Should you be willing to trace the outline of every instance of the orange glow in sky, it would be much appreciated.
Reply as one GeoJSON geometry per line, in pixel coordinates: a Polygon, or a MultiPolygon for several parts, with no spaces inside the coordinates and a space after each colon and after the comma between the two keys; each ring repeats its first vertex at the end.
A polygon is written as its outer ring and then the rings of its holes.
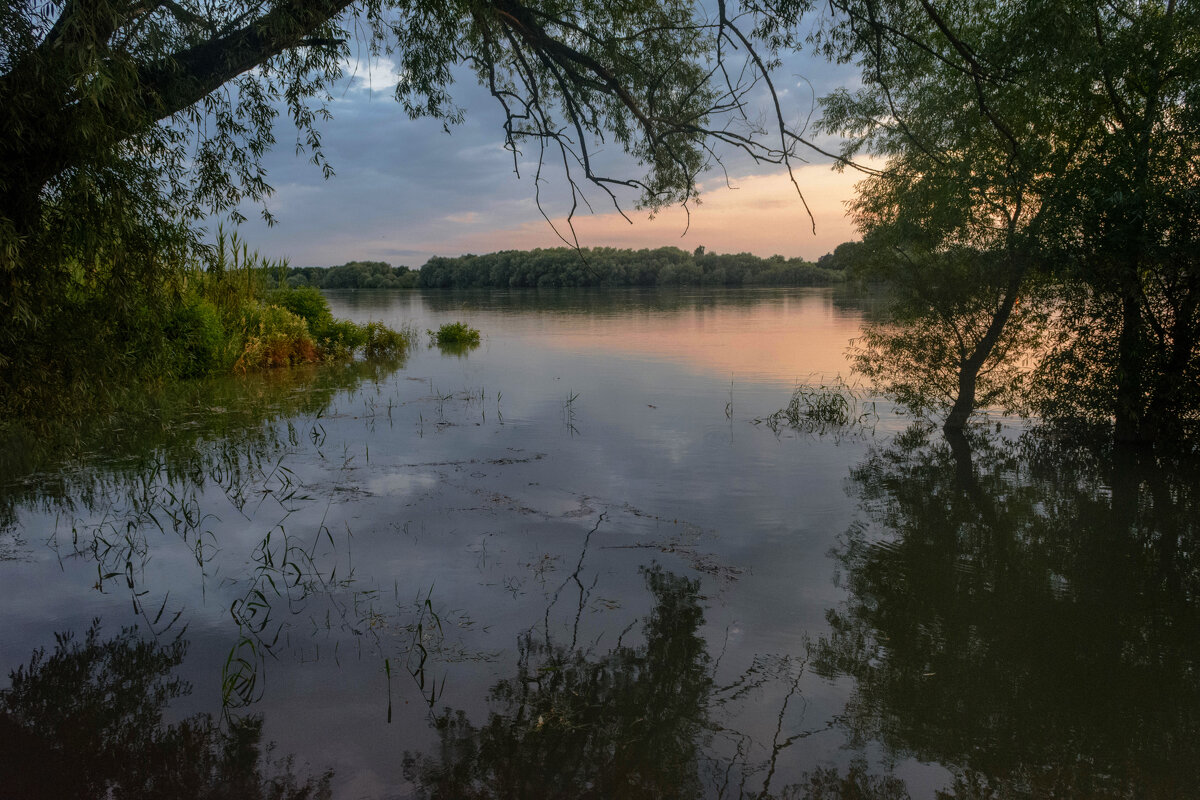
{"type": "MultiPolygon", "coordinates": [[[[651,220],[642,212],[629,212],[632,225],[615,212],[577,215],[573,223],[582,247],[654,248],[673,245],[689,251],[700,245],[713,252],[726,253],[749,252],[761,256],[780,255],[814,260],[843,242],[860,238],[845,213],[845,202],[854,196],[854,184],[863,176],[850,170],[837,174],[826,164],[800,166],[794,173],[816,222],[816,233],[786,173],[749,176],[733,181],[730,189],[722,179],[702,184],[701,203],[691,208],[690,228],[684,210],[670,207],[651,220]]],[[[476,252],[563,246],[562,242],[544,220],[538,219],[508,230],[475,230],[435,242],[414,243],[415,247],[441,253],[476,252]]],[[[564,219],[554,222],[569,237],[564,219]]]]}

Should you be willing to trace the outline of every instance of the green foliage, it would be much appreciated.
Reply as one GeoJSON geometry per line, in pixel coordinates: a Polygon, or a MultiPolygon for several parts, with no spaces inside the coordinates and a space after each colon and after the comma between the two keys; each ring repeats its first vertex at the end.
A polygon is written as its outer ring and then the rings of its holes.
{"type": "Polygon", "coordinates": [[[998,407],[1008,412],[1030,412],[1028,400],[1034,370],[1042,354],[1050,318],[1057,302],[1044,289],[1027,282],[1025,290],[1014,302],[1003,325],[997,326],[997,317],[1011,291],[1003,268],[985,254],[963,249],[905,259],[899,255],[875,265],[869,274],[888,278],[891,293],[884,321],[865,324],[861,335],[848,350],[854,370],[865,377],[876,390],[917,415],[948,413],[964,394],[963,380],[971,380],[972,407],[998,407]]]}
{"type": "MultiPolygon", "coordinates": [[[[973,337],[971,351],[959,359],[961,387],[948,420],[963,420],[975,404],[969,380],[1020,315],[1009,318],[1017,297],[1026,298],[1033,272],[1049,275],[1071,295],[1084,290],[1096,301],[1062,305],[1064,333],[1043,376],[1053,379],[1039,389],[1051,409],[1114,420],[1118,439],[1149,439],[1200,409],[1200,392],[1194,390],[1200,354],[1199,194],[1193,190],[1200,163],[1200,120],[1194,100],[1200,93],[1200,10],[1194,4],[1118,2],[1014,5],[997,3],[936,7],[911,0],[837,0],[835,16],[818,38],[827,55],[861,65],[862,88],[837,91],[823,99],[822,131],[844,135],[843,158],[869,153],[887,160],[883,169],[872,168],[851,208],[863,232],[883,232],[897,248],[897,263],[917,262],[910,284],[922,280],[925,264],[960,249],[981,254],[998,276],[975,281],[980,297],[993,297],[987,335],[973,337]],[[1050,364],[1073,365],[1069,378],[1050,364]],[[1096,338],[1110,340],[1112,347],[1092,347],[1096,338]],[[1094,384],[1082,393],[1072,380],[1094,384]]],[[[938,348],[936,328],[957,310],[922,302],[924,331],[907,345],[938,348]]]]}
{"type": "Polygon", "coordinates": [[[211,373],[220,362],[226,345],[226,333],[218,307],[204,298],[193,295],[185,298],[170,316],[163,332],[170,343],[175,362],[175,374],[182,378],[198,377],[211,373]]]}
{"type": "Polygon", "coordinates": [[[390,328],[379,321],[371,321],[364,326],[365,339],[362,346],[366,355],[370,358],[375,358],[402,354],[407,351],[415,340],[414,332],[410,330],[397,330],[390,328]]]}
{"type": "Polygon", "coordinates": [[[0,407],[12,417],[28,415],[44,420],[80,414],[84,408],[115,407],[130,384],[155,384],[231,372],[241,373],[297,364],[345,361],[364,355],[371,357],[403,354],[416,340],[411,331],[394,331],[377,322],[365,326],[333,317],[323,296],[314,287],[266,292],[269,276],[287,268],[265,260],[237,237],[219,232],[216,244],[206,249],[206,259],[189,261],[152,296],[143,298],[140,304],[112,313],[102,287],[77,286],[72,300],[62,302],[55,326],[42,326],[39,336],[23,344],[25,359],[37,359],[28,376],[7,371],[0,407]]]}
{"type": "Polygon", "coordinates": [[[481,339],[480,331],[462,322],[455,322],[442,324],[437,331],[427,330],[428,335],[433,343],[438,345],[459,346],[474,346],[479,344],[481,339]]]}
{"type": "Polygon", "coordinates": [[[273,292],[268,300],[279,305],[260,305],[248,307],[242,314],[243,345],[233,369],[240,372],[302,363],[344,361],[352,359],[361,353],[371,358],[402,354],[415,343],[411,330],[392,330],[377,320],[364,325],[333,317],[325,299],[318,290],[307,287],[273,292]]]}
{"type": "MultiPolygon", "coordinates": [[[[198,222],[214,214],[238,220],[243,203],[263,204],[272,192],[262,160],[276,140],[276,120],[283,113],[294,125],[298,150],[330,177],[318,124],[329,116],[326,104],[354,54],[391,57],[399,70],[395,96],[406,113],[452,125],[465,119],[449,90],[457,69],[467,66],[505,112],[504,145],[516,155],[524,146],[563,165],[573,207],[586,184],[615,202],[636,202],[651,210],[695,198],[697,176],[711,165],[722,142],[756,161],[787,162],[789,154],[740,125],[742,101],[772,58],[748,52],[738,16],[710,17],[683,0],[634,0],[617,4],[527,4],[521,0],[384,3],[379,0],[270,0],[262,2],[6,3],[0,15],[0,411],[37,405],[36,394],[100,395],[134,369],[154,375],[171,362],[161,337],[195,261],[207,259],[198,222]],[[632,176],[595,173],[593,155],[600,144],[626,153],[632,176]]],[[[333,285],[367,287],[413,286],[417,275],[384,265],[351,263],[330,272],[333,285]]],[[[317,286],[307,275],[281,269],[275,277],[241,273],[292,287],[317,286]]],[[[224,296],[204,295],[227,317],[247,288],[224,296]]],[[[204,356],[185,346],[184,371],[202,371],[204,356]]],[[[330,340],[349,347],[349,331],[337,329],[330,340]]]]}
{"type": "Polygon", "coordinates": [[[327,301],[318,289],[307,286],[273,291],[269,294],[267,300],[271,304],[284,308],[305,320],[311,330],[318,334],[332,323],[332,315],[327,301]]]}
{"type": "Polygon", "coordinates": [[[700,248],[691,253],[672,247],[633,251],[610,248],[558,248],[527,251],[504,251],[483,255],[467,255],[455,258],[433,257],[420,269],[420,286],[427,288],[519,288],[679,286],[828,285],[842,280],[840,275],[797,258],[787,259],[777,256],[765,259],[747,253],[726,255],[708,252],[700,248]]]}
{"type": "Polygon", "coordinates": [[[293,365],[299,363],[312,363],[319,360],[319,352],[304,319],[288,310],[277,306],[254,305],[246,307],[241,317],[242,348],[232,369],[238,372],[293,365]]]}
{"type": "Polygon", "coordinates": [[[272,286],[281,283],[288,288],[311,287],[322,289],[400,289],[417,288],[419,281],[419,272],[404,266],[392,267],[385,262],[365,262],[353,261],[340,266],[291,268],[271,276],[272,286]]]}

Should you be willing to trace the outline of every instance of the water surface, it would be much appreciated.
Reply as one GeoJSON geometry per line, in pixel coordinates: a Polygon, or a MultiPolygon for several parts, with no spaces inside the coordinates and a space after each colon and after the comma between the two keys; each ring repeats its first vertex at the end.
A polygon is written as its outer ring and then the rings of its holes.
{"type": "Polygon", "coordinates": [[[14,670],[65,630],[76,635],[44,679],[8,696],[22,725],[0,731],[32,752],[5,767],[36,792],[41,778],[83,768],[150,786],[157,764],[212,763],[195,782],[266,781],[225,757],[196,758],[180,741],[210,754],[275,745],[266,763],[290,755],[296,783],[327,781],[335,797],[834,797],[1185,796],[1197,782],[1196,474],[1191,465],[1028,436],[1009,423],[952,443],[882,404],[862,404],[863,425],[798,431],[754,422],[785,404],[795,382],[819,385],[848,374],[844,352],[875,304],[828,290],[359,293],[330,294],[335,315],[429,328],[460,319],[484,331],[481,347],[456,354],[421,344],[403,363],[330,368],[206,383],[155,404],[153,413],[96,431],[84,454],[7,477],[0,548],[0,665],[14,670]],[[152,736],[76,714],[105,680],[146,688],[104,706],[152,736]],[[105,759],[52,759],[67,729],[90,731],[70,751],[104,750],[105,759]],[[190,683],[192,692],[161,690],[170,675],[190,683]]]}

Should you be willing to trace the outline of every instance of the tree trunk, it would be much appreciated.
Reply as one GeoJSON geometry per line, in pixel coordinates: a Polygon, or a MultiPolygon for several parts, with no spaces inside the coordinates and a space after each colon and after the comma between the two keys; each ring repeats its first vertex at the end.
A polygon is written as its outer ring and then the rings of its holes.
{"type": "Polygon", "coordinates": [[[965,363],[960,367],[958,378],[959,389],[955,401],[944,423],[943,428],[946,432],[954,431],[961,432],[965,427],[970,416],[973,412],[975,407],[977,376],[983,361],[974,364],[973,358],[971,362],[965,363]]]}
{"type": "Polygon", "coordinates": [[[997,344],[1010,317],[1018,296],[1026,269],[1023,265],[1010,267],[1010,279],[1000,304],[994,313],[987,330],[970,355],[960,363],[958,377],[958,393],[943,426],[944,431],[962,431],[975,408],[978,374],[997,344]]]}
{"type": "Polygon", "coordinates": [[[1122,295],[1121,329],[1119,333],[1116,375],[1116,387],[1114,413],[1114,437],[1117,442],[1128,444],[1143,444],[1153,440],[1155,432],[1145,413],[1144,388],[1145,349],[1141,300],[1136,290],[1127,280],[1122,295]]]}
{"type": "Polygon", "coordinates": [[[1149,424],[1161,436],[1167,431],[1177,427],[1186,410],[1195,405],[1196,387],[1189,382],[1189,371],[1196,352],[1198,334],[1196,318],[1197,308],[1200,304],[1200,287],[1192,287],[1174,310],[1175,321],[1170,330],[1169,354],[1164,365],[1157,376],[1150,394],[1147,415],[1149,424]]]}

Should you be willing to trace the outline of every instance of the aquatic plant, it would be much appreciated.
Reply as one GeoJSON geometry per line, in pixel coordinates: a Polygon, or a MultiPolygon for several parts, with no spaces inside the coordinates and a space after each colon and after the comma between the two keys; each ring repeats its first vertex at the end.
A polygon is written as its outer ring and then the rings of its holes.
{"type": "Polygon", "coordinates": [[[445,323],[436,331],[426,329],[432,343],[442,346],[446,345],[473,346],[478,345],[481,339],[480,331],[462,322],[445,323]]]}
{"type": "Polygon", "coordinates": [[[794,388],[788,404],[770,415],[752,420],[756,424],[765,424],[775,432],[784,427],[813,432],[865,424],[875,415],[873,405],[863,406],[855,389],[839,376],[827,383],[811,384],[799,384],[794,388]]]}

